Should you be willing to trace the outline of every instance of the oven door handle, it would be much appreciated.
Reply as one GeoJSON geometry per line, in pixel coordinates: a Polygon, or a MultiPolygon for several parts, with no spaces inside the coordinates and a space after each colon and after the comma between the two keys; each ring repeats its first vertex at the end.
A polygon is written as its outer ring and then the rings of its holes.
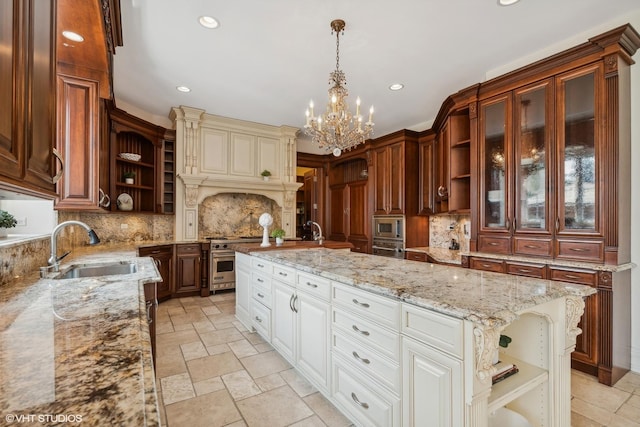
{"type": "Polygon", "coordinates": [[[376,245],[372,246],[372,249],[382,250],[387,251],[400,252],[404,251],[400,248],[391,248],[375,246],[376,245]]]}

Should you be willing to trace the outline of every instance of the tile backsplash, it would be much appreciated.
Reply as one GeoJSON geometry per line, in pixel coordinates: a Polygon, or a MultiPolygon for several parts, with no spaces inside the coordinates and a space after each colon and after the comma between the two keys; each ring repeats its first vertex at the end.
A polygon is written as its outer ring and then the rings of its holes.
{"type": "Polygon", "coordinates": [[[453,238],[460,244],[460,250],[465,251],[469,251],[469,238],[465,236],[465,227],[470,230],[470,215],[436,215],[430,217],[430,228],[429,226],[430,239],[429,246],[436,248],[450,248],[453,238]]]}

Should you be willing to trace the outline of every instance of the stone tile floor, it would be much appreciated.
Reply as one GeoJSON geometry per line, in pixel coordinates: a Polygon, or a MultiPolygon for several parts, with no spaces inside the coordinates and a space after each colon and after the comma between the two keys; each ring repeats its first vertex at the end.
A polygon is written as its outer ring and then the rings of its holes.
{"type": "MultiPolygon", "coordinates": [[[[273,427],[286,426],[307,427],[322,426],[339,427],[352,425],[346,418],[305,380],[257,334],[249,332],[235,317],[235,292],[227,291],[206,298],[190,297],[168,300],[158,306],[156,372],[158,394],[162,424],[170,426],[209,427],[224,426],[273,427]]],[[[595,378],[573,370],[572,375],[572,427],[606,426],[617,427],[640,427],[640,374],[629,373],[612,388],[599,384],[595,378]]]]}

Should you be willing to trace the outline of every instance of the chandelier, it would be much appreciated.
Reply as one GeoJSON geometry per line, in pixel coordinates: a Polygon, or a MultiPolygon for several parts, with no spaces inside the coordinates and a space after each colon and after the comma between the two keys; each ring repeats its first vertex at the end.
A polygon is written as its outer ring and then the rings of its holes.
{"type": "Polygon", "coordinates": [[[343,151],[347,151],[362,143],[372,134],[373,126],[373,105],[370,109],[368,121],[363,124],[363,117],[360,113],[360,98],[356,98],[356,111],[355,116],[350,112],[346,103],[348,92],[346,88],[346,76],[339,66],[339,39],[340,33],[344,34],[345,20],[337,19],[331,22],[332,34],[336,32],[336,70],[330,73],[329,82],[331,86],[328,92],[329,98],[326,112],[317,116],[314,115],[314,104],[312,100],[306,112],[306,122],[303,132],[312,137],[312,141],[324,149],[332,151],[335,156],[340,156],[343,151]]]}

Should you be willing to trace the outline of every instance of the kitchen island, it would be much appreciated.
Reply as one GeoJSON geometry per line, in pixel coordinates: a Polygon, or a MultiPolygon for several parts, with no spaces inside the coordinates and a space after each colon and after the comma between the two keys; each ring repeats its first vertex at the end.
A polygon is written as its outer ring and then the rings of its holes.
{"type": "Polygon", "coordinates": [[[237,313],[249,312],[248,316],[237,316],[241,321],[258,332],[339,408],[359,425],[423,425],[427,418],[433,426],[487,426],[490,414],[508,409],[523,414],[533,426],[570,425],[570,355],[580,330],[576,327],[584,307],[583,298],[595,292],[590,288],[583,286],[347,252],[322,249],[237,253],[237,295],[247,293],[251,297],[246,301],[236,298],[237,313]],[[499,366],[493,364],[496,353],[502,363],[517,365],[520,372],[492,386],[492,378],[499,366]],[[497,352],[501,334],[512,338],[512,345],[497,352]]]}
{"type": "Polygon", "coordinates": [[[143,285],[161,280],[152,259],[136,257],[134,248],[129,245],[102,245],[93,248],[79,249],[61,265],[61,272],[70,264],[87,263],[101,264],[123,261],[135,264],[136,271],[130,274],[58,280],[52,279],[55,273],[41,279],[36,272],[14,280],[10,285],[0,287],[0,413],[6,425],[117,425],[156,426],[160,425],[146,306],[143,285]]]}

